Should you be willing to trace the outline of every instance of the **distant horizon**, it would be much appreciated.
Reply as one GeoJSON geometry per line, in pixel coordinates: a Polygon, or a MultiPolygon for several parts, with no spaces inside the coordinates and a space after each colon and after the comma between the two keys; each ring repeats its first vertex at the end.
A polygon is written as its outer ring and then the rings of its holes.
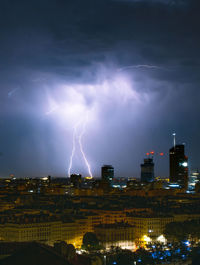
{"type": "MultiPolygon", "coordinates": [[[[143,164],[144,159],[151,157],[154,161],[155,167],[157,166],[155,160],[156,159],[157,161],[157,154],[148,156],[147,153],[151,154],[150,153],[150,151],[148,151],[143,158],[140,164],[139,165],[139,175],[135,176],[126,174],[128,176],[122,176],[118,175],[113,178],[133,178],[140,179],[140,166],[142,162],[143,164]]],[[[30,172],[30,178],[40,178],[48,176],[51,176],[57,178],[61,177],[62,178],[68,178],[68,174],[66,172],[66,175],[59,173],[55,173],[51,174],[49,171],[49,173],[35,174],[32,175],[30,172]]],[[[191,168],[190,163],[190,158],[189,161],[189,174],[194,171],[199,169],[199,167],[195,167],[191,168]]],[[[165,178],[169,178],[169,173],[165,176],[158,174],[157,175],[155,171],[155,178],[158,177],[165,178]]],[[[114,171],[115,170],[115,166],[113,164],[107,163],[103,163],[99,169],[98,171],[100,172],[103,165],[110,165],[114,167],[114,171]]],[[[72,174],[81,174],[83,178],[89,176],[89,174],[77,173],[78,172],[74,173],[72,169],[72,174]]],[[[16,174],[16,178],[24,178],[29,177],[28,174],[24,174],[23,176],[20,176],[16,174]]],[[[13,174],[14,173],[10,173],[9,175],[0,176],[0,178],[6,178],[13,174]]],[[[169,165],[169,153],[167,153],[167,162],[169,165]]],[[[93,175],[94,178],[101,178],[101,176],[93,175]]],[[[176,145],[186,145],[183,143],[176,143],[176,145]]],[[[169,149],[169,150],[175,146],[172,145],[169,149]]],[[[166,158],[166,154],[164,153],[165,158],[166,158]]],[[[115,173],[116,175],[116,170],[115,173]]],[[[169,171],[169,168],[168,169],[169,171]]]]}

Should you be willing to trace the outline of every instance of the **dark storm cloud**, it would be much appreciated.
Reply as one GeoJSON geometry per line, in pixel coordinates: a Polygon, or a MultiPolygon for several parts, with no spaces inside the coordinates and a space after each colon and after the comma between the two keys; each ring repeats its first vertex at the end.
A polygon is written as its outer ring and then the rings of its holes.
{"type": "Polygon", "coordinates": [[[112,0],[115,1],[124,2],[137,3],[141,3],[143,2],[156,4],[159,3],[172,6],[186,6],[184,5],[188,4],[189,0],[112,0]]]}
{"type": "MultiPolygon", "coordinates": [[[[87,153],[92,163],[96,175],[102,163],[112,163],[118,169],[117,174],[138,175],[140,163],[145,152],[152,148],[167,152],[171,140],[170,135],[175,129],[181,140],[187,143],[192,166],[196,167],[200,164],[197,155],[199,147],[196,143],[198,135],[199,90],[200,68],[199,1],[178,1],[156,0],[149,1],[123,0],[119,1],[99,0],[86,0],[66,1],[62,0],[24,1],[5,0],[0,2],[0,68],[1,140],[1,150],[3,154],[0,158],[2,162],[2,176],[12,171],[18,174],[57,174],[64,174],[68,163],[71,146],[71,134],[62,126],[55,125],[51,115],[44,116],[50,111],[47,107],[49,98],[61,93],[61,85],[66,84],[95,84],[118,73],[127,76],[131,82],[133,91],[137,91],[140,98],[140,104],[132,103],[138,106],[130,116],[128,107],[121,107],[116,96],[112,104],[112,96],[108,105],[104,95],[99,94],[99,101],[103,106],[99,115],[100,122],[99,127],[95,125],[85,136],[84,143],[87,147],[87,153]],[[93,142],[100,142],[95,148],[93,142]]],[[[167,159],[158,166],[158,173],[167,174],[167,159]]],[[[91,106],[96,102],[86,92],[84,98],[86,105],[91,106]]],[[[76,163],[78,170],[86,171],[83,164],[76,163]]]]}

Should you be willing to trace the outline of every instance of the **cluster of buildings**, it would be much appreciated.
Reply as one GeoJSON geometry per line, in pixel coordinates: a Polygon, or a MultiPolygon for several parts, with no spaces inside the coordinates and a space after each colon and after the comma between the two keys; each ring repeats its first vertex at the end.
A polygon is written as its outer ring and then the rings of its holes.
{"type": "MultiPolygon", "coordinates": [[[[169,182],[167,186],[166,187],[167,189],[171,188],[175,188],[184,189],[188,192],[194,192],[196,184],[200,181],[200,174],[198,170],[198,169],[194,171],[189,175],[188,164],[188,158],[185,154],[185,146],[184,144],[178,145],[175,144],[169,151],[169,182]]],[[[152,154],[152,157],[143,159],[145,163],[141,164],[141,182],[148,183],[155,181],[154,168],[153,156],[154,152],[150,152],[152,153],[148,153],[148,155],[152,154]]]]}
{"type": "Polygon", "coordinates": [[[146,158],[141,166],[141,181],[134,179],[126,179],[114,180],[114,168],[110,165],[103,165],[101,172],[101,179],[97,180],[90,177],[83,178],[78,174],[73,174],[68,178],[53,178],[49,177],[41,178],[32,178],[16,179],[13,175],[9,178],[0,180],[0,241],[5,242],[30,242],[35,241],[49,245],[53,245],[58,242],[64,241],[75,246],[75,248],[81,248],[83,237],[87,232],[94,232],[97,236],[102,246],[108,249],[115,247],[119,247],[132,250],[151,242],[166,242],[165,234],[165,228],[167,224],[175,221],[182,221],[200,219],[200,207],[199,203],[200,195],[200,189],[196,189],[196,193],[191,193],[185,192],[198,187],[199,177],[199,172],[193,173],[189,179],[188,170],[188,159],[185,154],[184,145],[174,145],[170,150],[169,155],[170,159],[170,174],[169,179],[163,179],[155,178],[154,173],[154,168],[153,155],[146,158]]]}
{"type": "Polygon", "coordinates": [[[147,243],[165,240],[164,237],[165,224],[175,221],[182,221],[194,219],[200,219],[200,214],[196,213],[190,214],[173,214],[169,215],[165,214],[158,214],[151,212],[137,212],[133,209],[117,211],[102,210],[96,211],[92,211],[92,210],[85,212],[80,209],[79,215],[71,213],[67,217],[62,214],[51,213],[47,214],[41,213],[36,214],[16,215],[11,219],[5,217],[1,218],[0,231],[0,237],[1,241],[10,242],[27,242],[36,241],[52,245],[57,242],[62,241],[72,244],[77,248],[81,247],[84,234],[88,232],[94,232],[97,236],[103,246],[108,249],[113,246],[116,247],[126,248],[132,250],[139,246],[143,246],[147,243]]]}
{"type": "MultiPolygon", "coordinates": [[[[64,241],[78,248],[82,246],[83,235],[88,232],[94,232],[98,237],[102,245],[107,249],[114,247],[119,247],[133,250],[150,242],[165,242],[164,230],[167,223],[178,221],[200,219],[200,215],[199,194],[178,193],[172,196],[162,194],[151,197],[151,200],[147,200],[147,196],[129,195],[122,190],[120,194],[113,194],[110,187],[110,192],[106,193],[102,196],[92,195],[93,196],[83,195],[79,196],[66,194],[52,193],[43,193],[29,192],[30,188],[30,180],[26,179],[28,189],[15,189],[18,185],[11,184],[10,191],[7,185],[7,194],[0,191],[0,200],[10,207],[1,208],[0,221],[0,240],[3,242],[30,242],[35,241],[51,245],[57,242],[64,241]]],[[[49,178],[44,182],[42,179],[36,186],[38,190],[38,184],[42,191],[42,183],[50,189],[52,189],[60,184],[60,179],[49,182],[49,178]]],[[[31,182],[32,190],[34,190],[33,180],[31,182]]],[[[72,186],[77,185],[76,181],[72,186]]]]}

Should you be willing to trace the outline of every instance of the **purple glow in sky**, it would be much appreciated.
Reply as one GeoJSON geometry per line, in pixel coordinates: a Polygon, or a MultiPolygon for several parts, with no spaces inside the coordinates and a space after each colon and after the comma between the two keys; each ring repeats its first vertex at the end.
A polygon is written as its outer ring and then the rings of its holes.
{"type": "Polygon", "coordinates": [[[7,176],[12,173],[18,176],[44,176],[48,175],[67,176],[70,162],[72,166],[70,172],[80,173],[85,177],[89,170],[81,149],[91,167],[91,173],[95,176],[100,176],[100,169],[103,164],[113,164],[116,176],[140,176],[140,165],[146,153],[152,150],[165,153],[162,158],[155,158],[155,174],[168,177],[169,171],[168,151],[173,144],[172,132],[177,132],[177,143],[186,143],[186,153],[189,158],[189,168],[194,169],[200,167],[199,152],[200,147],[199,143],[200,81],[200,45],[199,30],[200,18],[199,14],[200,4],[199,0],[147,0],[77,0],[73,1],[55,0],[13,1],[1,0],[0,5],[0,123],[0,176],[7,176]],[[78,127],[76,137],[73,138],[74,126],[81,121],[82,125],[78,127]],[[88,115],[88,119],[84,132],[83,125],[88,115]],[[69,160],[73,154],[73,161],[69,160]]]}
{"type": "MultiPolygon", "coordinates": [[[[102,126],[104,122],[101,117],[105,110],[105,107],[109,107],[111,103],[114,107],[114,111],[110,112],[110,118],[115,119],[115,110],[119,112],[121,108],[129,108],[130,112],[135,111],[140,100],[139,95],[132,86],[133,84],[128,76],[121,72],[101,68],[101,72],[97,74],[96,80],[93,80],[93,83],[89,84],[79,84],[73,83],[69,84],[55,83],[51,88],[46,88],[48,92],[47,95],[47,111],[45,115],[49,116],[48,118],[52,119],[56,126],[64,126],[72,135],[71,139],[72,147],[71,155],[69,159],[68,176],[72,173],[76,173],[76,169],[73,168],[73,161],[77,151],[76,142],[78,137],[79,148],[86,167],[87,167],[89,176],[92,177],[91,166],[87,160],[85,152],[82,143],[85,132],[89,135],[90,131],[90,127],[102,126]],[[109,72],[109,78],[107,76],[109,72]]],[[[84,144],[87,148],[87,143],[84,144]]],[[[78,158],[80,161],[80,156],[78,158]]]]}

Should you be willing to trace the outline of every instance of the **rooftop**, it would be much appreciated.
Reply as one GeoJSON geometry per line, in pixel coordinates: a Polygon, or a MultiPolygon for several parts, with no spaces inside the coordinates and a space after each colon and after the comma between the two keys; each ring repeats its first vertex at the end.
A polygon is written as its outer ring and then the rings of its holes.
{"type": "Polygon", "coordinates": [[[109,224],[100,224],[95,227],[97,228],[112,229],[122,228],[135,227],[127,223],[121,222],[115,222],[117,223],[109,224]]]}
{"type": "Polygon", "coordinates": [[[34,242],[32,242],[19,250],[10,256],[4,259],[0,260],[0,265],[42,265],[46,264],[51,265],[71,265],[67,260],[48,248],[41,244],[34,242]]]}

